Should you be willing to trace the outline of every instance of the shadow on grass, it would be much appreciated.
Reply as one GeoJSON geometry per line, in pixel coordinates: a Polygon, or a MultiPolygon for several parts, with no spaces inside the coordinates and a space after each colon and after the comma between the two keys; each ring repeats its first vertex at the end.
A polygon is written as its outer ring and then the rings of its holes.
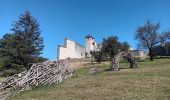
{"type": "Polygon", "coordinates": [[[170,59],[170,56],[161,56],[160,57],[156,57],[153,59],[170,59]]]}
{"type": "MultiPolygon", "coordinates": [[[[135,68],[119,68],[119,69],[115,71],[118,71],[128,69],[137,69],[135,68]]],[[[102,71],[105,72],[113,71],[109,68],[105,69],[102,71]]]]}
{"type": "Polygon", "coordinates": [[[119,68],[119,70],[124,69],[133,69],[131,68],[119,68]]]}
{"type": "Polygon", "coordinates": [[[104,68],[103,72],[113,71],[109,68],[105,69],[104,68]]]}

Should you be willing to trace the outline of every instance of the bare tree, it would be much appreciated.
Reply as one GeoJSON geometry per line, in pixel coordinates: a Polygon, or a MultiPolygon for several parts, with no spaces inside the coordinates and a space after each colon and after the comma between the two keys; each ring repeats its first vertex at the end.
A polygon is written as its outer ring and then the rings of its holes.
{"type": "Polygon", "coordinates": [[[159,37],[161,42],[166,42],[164,41],[170,40],[170,30],[168,31],[166,31],[161,34],[160,37],[159,37]]]}
{"type": "Polygon", "coordinates": [[[151,21],[147,21],[145,25],[143,26],[139,26],[136,31],[135,37],[139,42],[140,45],[145,48],[149,50],[149,52],[150,60],[153,61],[154,54],[153,53],[153,47],[160,42],[160,37],[159,32],[160,24],[158,23],[155,24],[150,22],[151,21]]]}

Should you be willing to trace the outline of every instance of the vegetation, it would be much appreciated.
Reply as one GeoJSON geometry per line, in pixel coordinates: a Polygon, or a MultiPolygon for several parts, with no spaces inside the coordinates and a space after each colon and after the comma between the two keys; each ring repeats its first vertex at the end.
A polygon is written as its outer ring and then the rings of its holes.
{"type": "Polygon", "coordinates": [[[115,56],[118,52],[119,51],[127,51],[129,48],[130,47],[128,43],[126,42],[122,42],[124,43],[119,42],[118,37],[114,36],[110,36],[108,37],[103,39],[101,51],[94,51],[93,50],[92,55],[96,61],[100,63],[102,60],[107,60],[108,57],[109,59],[109,60],[115,56]]]}
{"type": "Polygon", "coordinates": [[[126,42],[123,43],[119,42],[118,37],[114,36],[110,36],[108,37],[103,39],[102,46],[102,51],[105,55],[110,57],[111,58],[112,58],[117,54],[119,50],[122,51],[127,51],[129,48],[130,47],[128,43],[126,42]]]}
{"type": "Polygon", "coordinates": [[[151,21],[147,21],[145,25],[143,26],[139,26],[136,31],[135,38],[139,41],[139,45],[143,47],[144,49],[148,49],[151,62],[152,60],[153,62],[154,57],[154,53],[153,50],[156,45],[160,43],[166,42],[170,37],[170,32],[167,32],[159,33],[160,24],[158,23],[155,24],[150,22],[151,21]]]}
{"type": "Polygon", "coordinates": [[[120,71],[116,71],[112,72],[107,70],[111,66],[107,62],[99,64],[93,65],[98,68],[102,68],[103,72],[95,75],[89,75],[88,73],[89,67],[76,70],[79,76],[68,79],[57,85],[49,86],[42,87],[42,86],[35,88],[31,91],[23,92],[14,97],[9,98],[9,100],[116,100],[142,100],[140,99],[149,100],[169,100],[170,98],[170,78],[169,80],[170,74],[170,59],[155,59],[155,61],[144,60],[138,61],[139,67],[140,68],[134,69],[129,69],[129,64],[125,62],[120,64],[120,71]]]}
{"type": "Polygon", "coordinates": [[[40,35],[39,23],[37,21],[27,10],[23,15],[21,15],[17,21],[12,25],[12,29],[11,30],[15,33],[9,34],[9,33],[4,35],[0,40],[0,60],[1,70],[11,70],[15,72],[13,73],[17,73],[28,67],[28,65],[32,63],[47,60],[42,57],[41,56],[44,45],[43,44],[43,39],[40,35]]]}
{"type": "Polygon", "coordinates": [[[102,51],[92,51],[91,54],[92,54],[92,58],[94,58],[96,62],[101,63],[102,59],[103,61],[102,51]]]}

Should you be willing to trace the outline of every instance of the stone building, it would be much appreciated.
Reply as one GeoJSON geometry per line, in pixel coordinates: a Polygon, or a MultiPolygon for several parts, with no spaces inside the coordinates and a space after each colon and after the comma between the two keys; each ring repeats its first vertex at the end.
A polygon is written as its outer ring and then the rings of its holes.
{"type": "Polygon", "coordinates": [[[154,54],[160,56],[170,56],[170,42],[168,42],[161,45],[158,45],[153,48],[154,54]]]}
{"type": "Polygon", "coordinates": [[[68,58],[73,59],[77,58],[78,59],[89,57],[91,57],[91,56],[90,52],[98,49],[97,46],[96,42],[95,41],[94,37],[90,36],[92,35],[87,35],[85,38],[85,47],[76,42],[69,39],[65,39],[64,44],[63,46],[60,45],[59,44],[57,49],[58,57],[57,56],[58,60],[64,59],[68,58]]]}
{"type": "MultiPolygon", "coordinates": [[[[89,35],[85,36],[85,47],[76,42],[69,39],[65,38],[64,43],[64,45],[58,45],[57,52],[58,56],[57,58],[58,60],[70,58],[71,59],[76,59],[87,58],[91,58],[91,51],[100,51],[102,47],[102,45],[101,44],[97,44],[95,41],[95,38],[93,36],[89,35]]],[[[140,50],[129,50],[129,51],[134,57],[142,59],[147,58],[147,56],[148,52],[140,50]]]]}
{"type": "Polygon", "coordinates": [[[85,38],[85,43],[86,41],[85,45],[85,49],[86,53],[85,52],[86,57],[90,57],[89,58],[91,57],[91,53],[90,55],[91,51],[93,51],[97,50],[97,45],[95,41],[94,37],[90,36],[92,35],[87,35],[85,38]]]}

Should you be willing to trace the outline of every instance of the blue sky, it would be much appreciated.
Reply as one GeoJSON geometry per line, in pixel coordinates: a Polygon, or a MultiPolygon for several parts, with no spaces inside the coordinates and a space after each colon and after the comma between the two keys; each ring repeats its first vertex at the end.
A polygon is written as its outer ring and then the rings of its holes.
{"type": "Polygon", "coordinates": [[[70,38],[70,39],[80,43],[80,44],[85,45],[85,41],[84,38],[86,34],[92,34],[95,38],[97,43],[101,43],[103,38],[111,35],[118,36],[120,41],[126,41],[134,48],[136,48],[137,41],[134,38],[135,31],[138,25],[143,25],[148,19],[154,22],[161,22],[161,31],[165,31],[170,29],[170,0],[0,0],[0,38],[6,33],[11,33],[10,29],[12,28],[11,24],[18,19],[18,17],[22,14],[27,10],[29,10],[33,16],[37,19],[40,24],[40,28],[43,34],[41,34],[44,38],[45,47],[43,51],[43,56],[48,58],[51,60],[55,60],[57,57],[57,45],[63,43],[65,37],[70,38]]]}

